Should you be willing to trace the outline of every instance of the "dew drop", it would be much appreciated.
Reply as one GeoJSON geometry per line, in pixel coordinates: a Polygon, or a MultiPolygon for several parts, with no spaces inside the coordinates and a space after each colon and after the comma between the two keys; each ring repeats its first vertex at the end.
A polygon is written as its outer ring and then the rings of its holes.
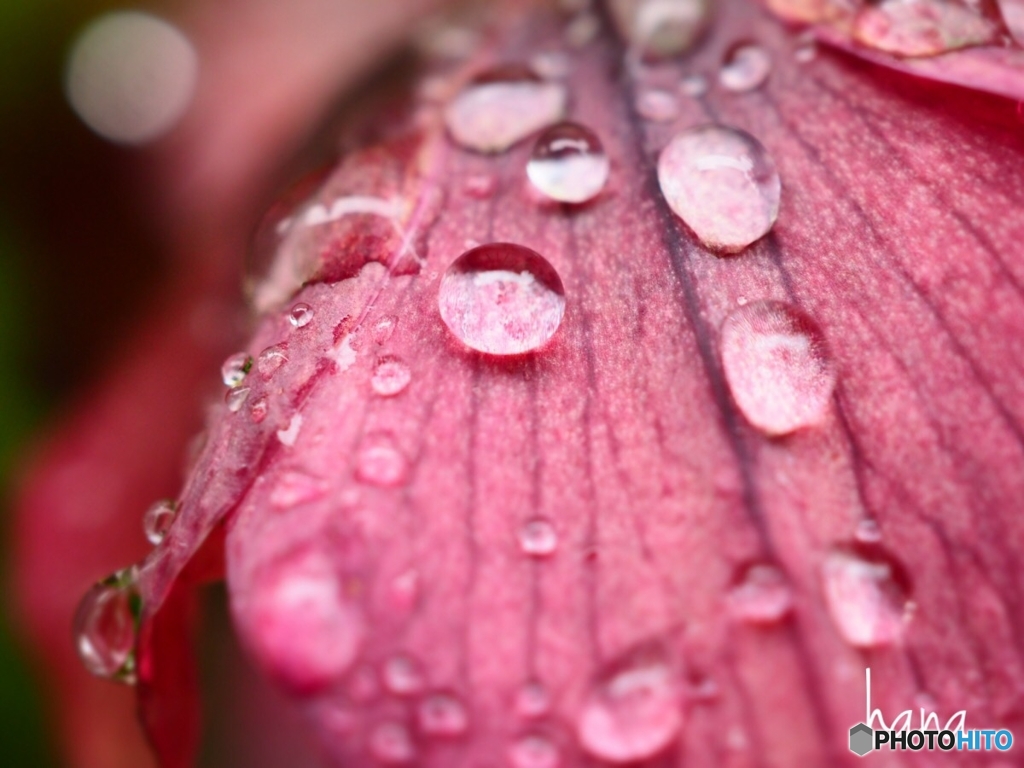
{"type": "Polygon", "coordinates": [[[679,85],[680,91],[686,95],[695,98],[704,95],[708,89],[708,83],[707,79],[704,75],[697,73],[692,73],[683,77],[679,85]]]}
{"type": "Polygon", "coordinates": [[[412,657],[402,654],[390,658],[385,662],[382,675],[385,687],[391,693],[401,696],[409,696],[417,694],[422,691],[425,686],[425,679],[419,664],[412,657]]]}
{"type": "Polygon", "coordinates": [[[252,368],[253,362],[252,357],[247,354],[242,352],[230,356],[223,364],[221,368],[222,379],[225,386],[230,387],[236,387],[240,386],[252,368]]]}
{"type": "Polygon", "coordinates": [[[630,762],[654,757],[677,739],[683,724],[683,716],[680,704],[677,678],[671,666],[658,654],[644,652],[627,658],[612,667],[597,683],[587,697],[577,723],[578,738],[583,749],[593,757],[614,762],[630,762]]]}
{"type": "Polygon", "coordinates": [[[92,587],[82,599],[75,614],[74,629],[77,651],[86,669],[93,675],[133,685],[136,679],[135,645],[142,606],[136,583],[138,570],[133,566],[115,573],[92,587]]]}
{"type": "Polygon", "coordinates": [[[526,167],[527,174],[534,187],[551,199],[567,203],[583,203],[597,196],[605,186],[610,170],[609,160],[598,137],[588,128],[572,122],[563,122],[545,130],[538,139],[526,167]]]}
{"type": "Polygon", "coordinates": [[[178,510],[178,505],[174,500],[165,499],[156,502],[148,508],[143,517],[143,529],[148,541],[155,546],[161,544],[177,516],[178,510]]]}
{"type": "Polygon", "coordinates": [[[812,319],[794,307],[775,301],[750,302],[733,311],[724,322],[721,334],[721,354],[725,377],[735,401],[749,422],[769,435],[782,435],[820,422],[826,416],[836,380],[835,367],[821,331],[812,319]]]}
{"type": "Polygon", "coordinates": [[[264,380],[268,379],[282,367],[288,360],[284,347],[280,345],[275,345],[263,350],[258,357],[256,363],[256,367],[260,375],[264,380]]]}
{"type": "Polygon", "coordinates": [[[297,303],[288,312],[288,320],[293,327],[298,328],[304,328],[313,320],[315,312],[307,303],[297,303]]]}
{"type": "Polygon", "coordinates": [[[525,718],[536,718],[545,715],[550,707],[550,695],[546,687],[540,681],[532,680],[523,684],[516,695],[516,710],[519,716],[525,718]]]}
{"type": "Polygon", "coordinates": [[[371,380],[372,389],[378,395],[384,397],[394,396],[402,392],[408,385],[411,379],[411,373],[409,368],[399,360],[391,358],[387,358],[380,361],[376,367],[371,380]]]}
{"type": "Polygon", "coordinates": [[[833,622],[844,639],[855,647],[868,648],[894,644],[902,638],[909,615],[906,580],[898,566],[889,558],[877,551],[835,551],[827,557],[823,566],[824,595],[833,622]]]}
{"type": "Polygon", "coordinates": [[[264,396],[255,401],[250,407],[250,417],[254,424],[261,424],[265,419],[268,413],[269,409],[268,401],[264,396]]]}
{"type": "Polygon", "coordinates": [[[403,724],[395,722],[385,722],[375,726],[371,732],[369,742],[371,755],[379,762],[387,764],[397,764],[408,763],[414,760],[416,756],[416,748],[408,729],[403,724]]]}
{"type": "Polygon", "coordinates": [[[770,624],[778,621],[788,614],[792,607],[792,592],[783,574],[774,566],[762,563],[756,563],[746,568],[738,582],[731,590],[728,599],[729,609],[733,616],[739,620],[755,624],[770,624]]]}
{"type": "Polygon", "coordinates": [[[565,308],[564,288],[557,272],[544,258],[531,249],[511,243],[491,243],[471,249],[458,258],[446,271],[439,288],[439,308],[442,319],[455,337],[472,349],[494,355],[513,355],[535,351],[548,342],[559,328],[565,308]]]}
{"type": "Polygon", "coordinates": [[[537,734],[529,734],[516,739],[509,747],[508,756],[512,768],[557,768],[561,763],[561,756],[558,747],[547,737],[537,734]]]}
{"type": "Polygon", "coordinates": [[[853,22],[853,36],[859,42],[867,46],[900,56],[913,57],[926,57],[965,47],[996,43],[1004,25],[994,2],[987,10],[972,3],[951,2],[947,0],[880,0],[860,8],[853,22]]]}
{"type": "Polygon", "coordinates": [[[391,316],[385,316],[376,323],[373,330],[373,337],[375,342],[379,345],[386,343],[392,336],[398,323],[397,317],[391,316]]]}
{"type": "Polygon", "coordinates": [[[662,59],[677,56],[690,49],[708,26],[711,7],[711,0],[612,0],[610,8],[616,23],[637,51],[646,59],[662,59]]]}
{"type": "Polygon", "coordinates": [[[668,122],[676,118],[679,114],[680,105],[676,97],[668,91],[657,89],[644,89],[638,95],[636,101],[636,111],[644,118],[653,122],[668,122]]]}
{"type": "Polygon", "coordinates": [[[765,82],[771,70],[771,59],[765,48],[753,43],[745,42],[734,45],[727,51],[721,68],[719,72],[719,83],[728,90],[736,92],[746,92],[757,88],[765,82]]]}
{"type": "Polygon", "coordinates": [[[249,387],[237,387],[227,391],[225,395],[225,402],[229,411],[235,413],[239,411],[247,399],[250,393],[249,387]]]}
{"type": "Polygon", "coordinates": [[[365,436],[358,452],[355,471],[357,479],[365,483],[385,487],[396,487],[404,484],[407,479],[408,468],[406,459],[396,447],[392,438],[384,432],[365,436]]]}
{"type": "Polygon", "coordinates": [[[465,732],[468,727],[468,715],[465,707],[459,699],[453,695],[444,693],[436,693],[428,696],[421,701],[417,709],[418,722],[421,731],[426,734],[437,736],[456,736],[465,732]]]}
{"type": "Polygon", "coordinates": [[[565,112],[567,98],[566,89],[562,84],[543,80],[527,67],[520,65],[507,65],[493,69],[478,76],[455,97],[445,110],[445,120],[449,133],[459,145],[472,150],[488,153],[501,153],[536,131],[559,120],[565,112]]]}
{"type": "Polygon", "coordinates": [[[524,524],[520,531],[519,536],[520,547],[524,553],[533,557],[547,557],[556,551],[558,544],[557,532],[551,522],[543,518],[536,518],[524,524]]]}
{"type": "Polygon", "coordinates": [[[773,160],[758,140],[743,131],[719,125],[704,125],[678,133],[661,154],[658,165],[659,184],[669,206],[693,231],[707,248],[727,253],[737,253],[766,234],[773,227],[778,214],[781,184],[773,160]]]}

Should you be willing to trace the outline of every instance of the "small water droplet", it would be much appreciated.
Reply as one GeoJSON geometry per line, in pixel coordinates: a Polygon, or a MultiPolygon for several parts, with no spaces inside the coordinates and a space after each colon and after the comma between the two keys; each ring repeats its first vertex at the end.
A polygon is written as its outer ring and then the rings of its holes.
{"type": "Polygon", "coordinates": [[[276,433],[278,440],[284,445],[289,447],[294,446],[300,433],[303,421],[303,416],[299,413],[294,413],[285,429],[279,429],[276,433]]]}
{"type": "Polygon", "coordinates": [[[583,749],[594,757],[614,762],[630,762],[650,758],[664,750],[678,738],[683,722],[677,677],[672,668],[659,653],[649,649],[626,658],[610,667],[588,695],[577,723],[578,738],[583,749]]]}
{"type": "Polygon", "coordinates": [[[855,532],[855,537],[857,541],[867,544],[878,544],[882,539],[882,533],[878,524],[875,520],[868,518],[860,521],[857,526],[855,532]]]}
{"type": "Polygon", "coordinates": [[[148,508],[143,518],[143,529],[148,541],[155,546],[161,544],[166,536],[178,513],[178,505],[174,500],[165,499],[156,502],[148,508]]]}
{"type": "Polygon", "coordinates": [[[77,651],[86,669],[93,675],[133,685],[136,679],[135,646],[142,605],[136,584],[138,571],[134,566],[115,573],[92,587],[80,602],[75,615],[74,628],[77,651]]]}
{"type": "Polygon", "coordinates": [[[355,472],[358,479],[363,482],[374,485],[388,487],[396,487],[406,483],[408,468],[406,459],[396,447],[392,438],[383,432],[366,436],[363,440],[358,452],[355,472]]]}
{"type": "Polygon", "coordinates": [[[771,59],[767,51],[759,45],[749,42],[743,42],[732,46],[726,53],[719,75],[719,81],[724,88],[736,92],[746,92],[757,88],[765,82],[771,70],[771,59]]]}
{"type": "Polygon", "coordinates": [[[784,576],[778,568],[764,563],[756,563],[746,568],[737,583],[730,592],[728,600],[729,609],[733,616],[742,621],[757,624],[770,624],[779,621],[792,609],[792,592],[784,576]]]}
{"type": "Polygon", "coordinates": [[[370,752],[377,761],[387,764],[395,764],[408,763],[414,760],[416,756],[416,749],[412,738],[406,726],[397,722],[384,722],[375,726],[370,735],[370,752]]]}
{"type": "Polygon", "coordinates": [[[390,340],[398,323],[398,318],[393,316],[385,316],[376,323],[373,330],[373,337],[375,342],[380,346],[390,340]]]}
{"type": "Polygon", "coordinates": [[[719,125],[705,125],[680,132],[661,153],[658,165],[659,184],[668,204],[708,248],[727,253],[737,253],[766,234],[773,227],[778,214],[781,186],[774,162],[760,142],[743,131],[719,125]]]}
{"type": "Polygon", "coordinates": [[[550,695],[546,687],[540,681],[532,680],[523,684],[516,695],[516,710],[520,717],[527,718],[536,718],[545,715],[550,707],[550,695]]]}
{"type": "Polygon", "coordinates": [[[726,318],[721,331],[721,354],[725,377],[735,401],[749,422],[769,435],[782,435],[820,422],[826,416],[836,380],[835,367],[821,331],[812,319],[795,308],[780,302],[759,300],[738,308],[726,318]]]}
{"type": "Polygon", "coordinates": [[[288,320],[294,328],[304,328],[313,320],[315,312],[307,303],[297,303],[288,311],[288,320]]]}
{"type": "Polygon", "coordinates": [[[411,372],[405,364],[395,358],[385,358],[377,364],[371,380],[371,385],[374,392],[378,395],[384,397],[394,396],[402,392],[408,385],[411,379],[411,372]]]}
{"type": "Polygon", "coordinates": [[[809,41],[801,44],[793,50],[794,59],[799,63],[807,63],[813,61],[817,56],[817,44],[813,41],[809,41]]]}
{"type": "Polygon", "coordinates": [[[877,547],[860,551],[835,551],[827,557],[823,566],[824,595],[833,621],[841,635],[851,645],[862,648],[876,647],[896,643],[902,638],[909,615],[908,590],[902,570],[877,547]]]}
{"type": "Polygon", "coordinates": [[[262,423],[265,419],[269,410],[269,405],[266,398],[262,397],[255,401],[250,407],[250,417],[254,424],[262,423]]]}
{"type": "Polygon", "coordinates": [[[996,43],[1003,29],[1003,20],[995,3],[985,4],[951,2],[947,0],[879,0],[861,7],[854,18],[852,31],[855,39],[864,45],[901,56],[914,57],[926,57],[965,47],[996,43]]]}
{"type": "Polygon", "coordinates": [[[402,654],[389,658],[385,663],[382,676],[385,686],[389,692],[401,696],[410,696],[415,695],[422,691],[425,686],[425,681],[423,673],[418,663],[412,657],[402,654]]]}
{"type": "Polygon", "coordinates": [[[681,79],[679,87],[681,92],[686,95],[695,98],[704,95],[708,89],[708,83],[707,79],[703,74],[697,73],[692,73],[685,76],[681,79]]]}
{"type": "Polygon", "coordinates": [[[561,756],[558,747],[547,737],[537,734],[529,734],[516,739],[509,747],[508,756],[512,768],[557,768],[561,763],[561,756]]]}
{"type": "Polygon", "coordinates": [[[509,243],[490,243],[467,251],[448,268],[439,288],[439,308],[442,319],[455,337],[474,350],[495,355],[521,354],[537,350],[550,340],[560,326],[565,307],[564,288],[556,271],[543,257],[526,247],[509,243]]]}
{"type": "Polygon", "coordinates": [[[229,411],[235,413],[239,411],[247,399],[250,393],[250,388],[246,387],[240,387],[227,390],[225,396],[225,402],[229,411]]]}
{"type": "Polygon", "coordinates": [[[264,380],[268,379],[282,367],[288,360],[285,349],[282,345],[274,345],[263,350],[257,358],[256,366],[260,375],[264,380]]]}
{"type": "Polygon", "coordinates": [[[536,54],[530,59],[530,66],[532,70],[545,79],[562,79],[568,75],[570,70],[570,57],[561,51],[544,51],[536,54]]]}
{"type": "Polygon", "coordinates": [[[534,187],[551,199],[567,203],[583,203],[597,196],[605,186],[610,170],[609,160],[597,136],[586,127],[572,122],[563,122],[549,128],[541,134],[536,143],[526,168],[527,174],[534,187]]]}
{"type": "Polygon", "coordinates": [[[566,89],[562,84],[543,80],[527,67],[520,65],[506,65],[481,74],[462,90],[445,110],[445,121],[449,132],[456,142],[465,148],[486,153],[502,152],[541,128],[559,120],[565,112],[567,98],[566,89]]]}
{"type": "Polygon", "coordinates": [[[231,355],[223,364],[221,370],[223,383],[228,387],[238,387],[245,379],[252,367],[253,363],[252,357],[243,352],[231,355]]]}
{"type": "Polygon", "coordinates": [[[643,89],[638,95],[636,101],[636,109],[639,114],[646,119],[655,122],[668,122],[676,118],[679,114],[680,106],[676,97],[670,92],[659,89],[643,89]]]}
{"type": "Polygon", "coordinates": [[[691,48],[708,26],[711,7],[711,0],[613,0],[609,6],[617,25],[633,46],[644,58],[656,60],[678,56],[691,48]]]}
{"type": "Polygon", "coordinates": [[[417,711],[419,727],[423,733],[436,736],[456,736],[465,732],[468,727],[468,715],[466,709],[460,700],[455,695],[444,693],[436,693],[428,696],[420,702],[417,711]]]}
{"type": "Polygon", "coordinates": [[[549,520],[542,518],[535,518],[524,524],[519,533],[519,538],[521,549],[525,554],[535,557],[547,557],[556,551],[558,544],[557,532],[549,520]]]}

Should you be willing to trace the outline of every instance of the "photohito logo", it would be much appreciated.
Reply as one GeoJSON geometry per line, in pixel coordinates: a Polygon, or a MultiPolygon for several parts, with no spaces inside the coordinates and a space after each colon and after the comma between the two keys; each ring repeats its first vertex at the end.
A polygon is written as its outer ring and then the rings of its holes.
{"type": "Polygon", "coordinates": [[[871,688],[870,667],[865,670],[866,688],[866,723],[858,723],[849,729],[849,749],[860,757],[886,746],[891,750],[898,750],[987,751],[994,750],[1002,752],[1009,750],[1013,743],[1013,734],[1008,730],[967,730],[966,725],[966,710],[961,710],[953,714],[943,728],[939,727],[938,715],[920,707],[919,728],[912,728],[913,710],[904,710],[887,726],[880,709],[871,709],[871,688]]]}

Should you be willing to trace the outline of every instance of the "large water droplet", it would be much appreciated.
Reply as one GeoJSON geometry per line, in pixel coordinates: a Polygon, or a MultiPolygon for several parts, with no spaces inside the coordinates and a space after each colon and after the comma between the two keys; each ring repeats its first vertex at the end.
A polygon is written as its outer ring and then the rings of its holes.
{"type": "Polygon", "coordinates": [[[531,249],[511,243],[491,243],[468,250],[450,266],[442,280],[439,292],[439,307],[441,316],[450,331],[461,341],[474,350],[495,355],[513,355],[535,351],[549,341],[560,325],[565,307],[564,289],[558,273],[544,258],[531,249]]]}
{"type": "Polygon", "coordinates": [[[556,530],[550,521],[544,518],[535,518],[525,523],[518,534],[521,548],[524,553],[534,557],[545,557],[554,553],[558,545],[558,538],[556,530]]]}
{"type": "Polygon", "coordinates": [[[538,190],[548,197],[561,202],[572,203],[583,203],[598,195],[606,183],[610,169],[610,163],[597,136],[587,128],[576,123],[564,122],[545,130],[538,139],[526,168],[529,179],[538,190]]]}
{"type": "Polygon", "coordinates": [[[1004,26],[995,3],[954,2],[950,0],[880,0],[863,6],[854,18],[853,35],[862,44],[897,55],[911,57],[931,56],[960,48],[997,42],[1004,26]]]}
{"type": "Polygon", "coordinates": [[[512,768],[557,768],[561,763],[561,756],[558,747],[547,737],[537,734],[528,734],[517,739],[509,746],[508,757],[512,768]]]}
{"type": "Polygon", "coordinates": [[[414,760],[416,756],[416,750],[415,745],[407,727],[399,722],[384,722],[374,727],[370,735],[369,743],[371,755],[379,762],[387,764],[399,764],[408,763],[414,760]]]}
{"type": "Polygon", "coordinates": [[[457,697],[451,694],[443,693],[436,693],[428,696],[421,701],[417,709],[418,722],[421,731],[426,734],[437,736],[456,736],[465,732],[468,727],[468,715],[465,707],[457,697]]]}
{"type": "Polygon", "coordinates": [[[767,51],[762,47],[753,43],[745,42],[734,45],[727,51],[721,68],[719,72],[719,81],[723,87],[731,91],[740,92],[750,91],[762,85],[767,78],[771,70],[771,59],[767,51]]]}
{"type": "Polygon", "coordinates": [[[288,319],[292,326],[296,328],[302,328],[308,325],[312,320],[314,316],[314,310],[308,304],[302,303],[297,303],[288,311],[288,319]]]}
{"type": "Polygon", "coordinates": [[[418,662],[410,656],[403,654],[399,654],[388,659],[384,664],[382,677],[387,690],[396,695],[403,696],[410,696],[419,693],[425,686],[425,680],[423,672],[418,662]]]}
{"type": "Polygon", "coordinates": [[[798,310],[781,302],[763,301],[748,304],[737,309],[726,318],[721,331],[721,351],[724,373],[734,399],[748,421],[767,434],[780,435],[818,423],[825,417],[836,381],[835,367],[821,331],[812,319],[798,310]]]}
{"type": "Polygon", "coordinates": [[[371,380],[372,389],[378,395],[384,397],[394,396],[402,392],[408,385],[411,379],[411,373],[407,365],[394,358],[385,358],[377,364],[371,380]]]}
{"type": "Polygon", "coordinates": [[[653,122],[668,122],[674,119],[679,115],[680,105],[675,95],[667,91],[659,89],[642,89],[638,95],[636,101],[637,112],[644,118],[653,122]]]}
{"type": "Polygon", "coordinates": [[[178,505],[174,500],[165,499],[156,502],[148,508],[143,517],[143,530],[149,542],[154,545],[161,544],[177,516],[178,510],[178,505]]]}
{"type": "Polygon", "coordinates": [[[537,718],[546,714],[550,706],[550,695],[545,685],[538,680],[531,680],[523,684],[517,693],[516,700],[516,711],[522,718],[537,718]]]}
{"type": "Polygon", "coordinates": [[[491,70],[478,76],[460,92],[445,110],[445,119],[448,130],[457,143],[469,149],[491,153],[502,152],[536,131],[559,120],[564,114],[567,100],[566,89],[562,84],[543,80],[527,67],[520,65],[508,65],[491,70]]]}
{"type": "Polygon", "coordinates": [[[650,758],[665,749],[677,739],[683,723],[683,715],[679,699],[679,687],[676,673],[659,652],[645,650],[629,656],[609,668],[587,697],[577,723],[578,738],[583,749],[594,757],[614,762],[629,762],[650,758]]]}
{"type": "Polygon", "coordinates": [[[273,376],[288,360],[284,346],[280,345],[274,345],[263,350],[258,357],[256,363],[256,367],[261,377],[266,380],[273,376]]]}
{"type": "Polygon", "coordinates": [[[617,25],[631,43],[631,47],[647,59],[659,59],[677,56],[690,49],[707,27],[711,8],[711,0],[611,0],[610,9],[617,25]]]}
{"type": "Polygon", "coordinates": [[[137,570],[134,566],[115,573],[92,587],[81,600],[75,615],[74,629],[77,651],[86,669],[94,675],[133,685],[136,679],[135,646],[142,603],[136,586],[137,570]]]}
{"type": "Polygon", "coordinates": [[[245,379],[252,367],[253,363],[253,358],[244,352],[240,352],[232,355],[222,364],[221,371],[223,383],[228,387],[238,387],[245,379]]]}
{"type": "Polygon", "coordinates": [[[708,248],[728,253],[737,253],[766,234],[774,224],[778,214],[781,186],[774,162],[760,142],[743,131],[719,125],[706,125],[686,130],[677,135],[661,153],[658,165],[659,184],[668,204],[708,248]]]}
{"type": "Polygon", "coordinates": [[[787,581],[778,568],[768,564],[756,563],[746,568],[737,583],[730,592],[728,602],[731,614],[742,621],[758,624],[771,624],[783,618],[792,609],[792,593],[787,581]]]}
{"type": "Polygon", "coordinates": [[[406,459],[395,445],[391,436],[385,433],[376,433],[367,436],[363,439],[358,452],[356,466],[356,477],[363,482],[384,487],[395,487],[404,484],[407,478],[408,468],[406,459]]]}
{"type": "Polygon", "coordinates": [[[905,576],[900,568],[877,548],[872,549],[862,548],[862,551],[835,551],[827,557],[823,566],[824,595],[833,622],[844,639],[853,646],[864,648],[876,647],[896,643],[902,638],[909,615],[907,598],[908,588],[905,576]]]}

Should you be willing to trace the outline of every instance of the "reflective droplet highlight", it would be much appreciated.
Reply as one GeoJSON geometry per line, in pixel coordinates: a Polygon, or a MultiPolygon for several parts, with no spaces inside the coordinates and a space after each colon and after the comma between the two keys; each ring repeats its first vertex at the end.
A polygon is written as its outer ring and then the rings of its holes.
{"type": "Polygon", "coordinates": [[[263,350],[258,357],[256,363],[256,367],[261,377],[265,380],[271,378],[288,360],[285,348],[281,345],[274,345],[263,350]]]}
{"type": "Polygon", "coordinates": [[[567,203],[583,203],[596,197],[605,186],[610,172],[610,162],[598,137],[590,129],[575,123],[563,122],[548,129],[541,134],[536,143],[526,169],[528,177],[535,188],[551,199],[567,203]]]}
{"type": "Polygon", "coordinates": [[[653,122],[667,122],[676,118],[679,114],[680,107],[679,102],[675,95],[667,91],[658,89],[642,89],[637,97],[636,104],[637,112],[644,118],[653,122]]]}
{"type": "Polygon", "coordinates": [[[222,379],[225,386],[232,387],[238,387],[243,382],[253,366],[253,360],[251,356],[243,352],[231,355],[222,365],[221,369],[222,379]]]}
{"type": "Polygon", "coordinates": [[[409,696],[417,694],[422,691],[425,686],[425,679],[420,665],[412,657],[402,654],[390,658],[385,662],[382,675],[385,686],[389,692],[401,696],[409,696]]]}
{"type": "Polygon", "coordinates": [[[371,732],[369,742],[370,752],[374,759],[385,764],[403,764],[412,762],[416,756],[416,749],[412,738],[406,726],[397,722],[386,722],[376,725],[371,732]]]}
{"type": "Polygon", "coordinates": [[[398,449],[390,435],[382,433],[378,433],[365,436],[358,451],[356,465],[356,476],[361,482],[384,487],[396,487],[405,483],[408,469],[406,459],[398,449]]]}
{"type": "Polygon", "coordinates": [[[74,632],[77,651],[86,669],[94,675],[126,684],[134,684],[136,677],[135,646],[142,604],[136,585],[137,570],[134,566],[115,573],[92,587],[81,600],[75,615],[74,632]]]}
{"type": "Polygon", "coordinates": [[[705,30],[709,21],[711,6],[710,0],[611,0],[609,7],[616,24],[631,44],[631,48],[645,58],[655,60],[678,56],[691,48],[705,30]]]}
{"type": "Polygon", "coordinates": [[[288,320],[291,325],[296,328],[302,328],[307,326],[314,318],[314,311],[308,304],[302,303],[297,303],[288,312],[288,320]]]}
{"type": "Polygon", "coordinates": [[[826,416],[836,381],[835,366],[821,330],[811,318],[797,309],[781,302],[764,301],[749,303],[733,311],[723,324],[721,334],[721,357],[726,380],[736,403],[749,422],[768,435],[783,435],[821,422],[826,416]]]}
{"type": "Polygon", "coordinates": [[[491,70],[478,76],[455,97],[445,110],[445,123],[452,138],[463,147],[480,152],[491,153],[502,152],[536,131],[561,119],[565,112],[567,97],[564,84],[543,80],[527,67],[520,65],[509,65],[491,70]]]}
{"type": "Polygon", "coordinates": [[[178,510],[178,505],[174,500],[165,499],[156,502],[148,508],[143,517],[143,529],[148,541],[155,546],[161,544],[177,516],[178,510]]]}
{"type": "Polygon", "coordinates": [[[855,531],[855,537],[857,541],[867,544],[874,544],[880,542],[882,538],[882,532],[877,522],[872,519],[864,519],[859,522],[855,531]]]}
{"type": "Polygon", "coordinates": [[[242,407],[246,401],[250,393],[250,388],[246,387],[237,387],[228,390],[225,395],[225,402],[229,411],[236,414],[242,407]]]}
{"type": "Polygon", "coordinates": [[[593,688],[585,702],[577,723],[577,735],[584,750],[593,757],[614,762],[630,762],[652,757],[668,747],[677,739],[683,725],[683,715],[679,698],[679,682],[673,669],[658,652],[645,651],[629,657],[610,667],[593,688]]]}
{"type": "Polygon", "coordinates": [[[678,133],[661,154],[658,165],[659,184],[669,206],[708,248],[726,253],[737,253],[766,234],[773,227],[778,214],[781,186],[774,162],[760,142],[743,131],[719,125],[704,125],[678,133]]]}
{"type": "Polygon", "coordinates": [[[708,79],[702,74],[696,73],[692,73],[683,77],[679,85],[680,91],[686,95],[695,98],[704,95],[708,89],[708,79]]]}
{"type": "Polygon", "coordinates": [[[390,397],[400,394],[408,385],[411,379],[411,370],[399,360],[392,358],[385,358],[378,363],[371,378],[371,387],[376,394],[383,397],[390,397]]]}
{"type": "Polygon", "coordinates": [[[441,317],[454,336],[471,349],[494,355],[513,355],[536,351],[548,342],[560,326],[565,308],[564,288],[557,272],[541,255],[526,247],[509,243],[492,243],[471,249],[458,258],[447,270],[441,282],[438,300],[441,317]]]}
{"type": "Polygon", "coordinates": [[[739,620],[754,624],[771,624],[780,620],[788,614],[792,607],[792,592],[785,577],[777,567],[768,564],[756,563],[745,568],[738,581],[729,593],[728,606],[731,614],[739,620]]]}
{"type": "Polygon", "coordinates": [[[763,47],[754,43],[745,42],[734,45],[727,51],[721,68],[719,72],[719,82],[725,89],[737,92],[743,92],[755,89],[763,84],[771,71],[771,57],[763,47]]]}
{"type": "Polygon", "coordinates": [[[510,746],[508,752],[509,761],[512,768],[558,768],[561,764],[561,756],[558,747],[547,737],[537,734],[529,734],[516,739],[510,746]]]}
{"type": "Polygon", "coordinates": [[[894,644],[902,638],[909,616],[906,580],[898,566],[878,549],[862,551],[836,551],[827,556],[822,571],[825,600],[834,624],[845,640],[855,647],[868,648],[894,644]]]}
{"type": "Polygon", "coordinates": [[[533,557],[547,557],[556,551],[558,544],[558,538],[556,530],[551,522],[544,518],[535,518],[525,523],[519,531],[519,540],[521,549],[524,553],[533,557]]]}
{"type": "Polygon", "coordinates": [[[468,715],[465,707],[457,697],[451,694],[443,693],[435,693],[424,698],[419,704],[417,711],[418,724],[423,733],[434,736],[456,736],[465,732],[468,727],[468,715]]]}

